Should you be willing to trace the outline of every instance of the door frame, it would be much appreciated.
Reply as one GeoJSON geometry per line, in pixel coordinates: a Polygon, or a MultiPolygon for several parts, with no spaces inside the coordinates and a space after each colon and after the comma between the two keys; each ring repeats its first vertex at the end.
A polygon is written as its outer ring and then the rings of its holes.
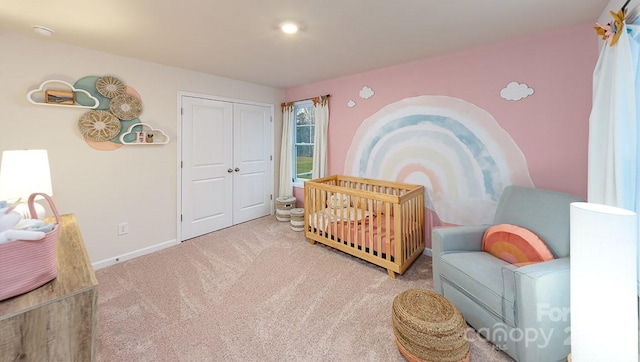
{"type": "MultiPolygon", "coordinates": [[[[270,129],[271,155],[270,166],[271,170],[270,185],[267,186],[273,196],[275,192],[274,180],[275,176],[274,163],[275,146],[274,141],[274,105],[267,103],[218,96],[205,94],[182,91],[177,91],[177,137],[177,157],[176,161],[177,175],[177,199],[176,222],[177,226],[176,231],[176,240],[183,243],[181,214],[182,212],[182,169],[181,165],[182,159],[182,141],[183,136],[182,127],[182,97],[189,97],[199,98],[211,100],[268,107],[270,110],[271,124],[270,129]]],[[[273,214],[274,208],[274,198],[271,197],[270,214],[273,214]]]]}

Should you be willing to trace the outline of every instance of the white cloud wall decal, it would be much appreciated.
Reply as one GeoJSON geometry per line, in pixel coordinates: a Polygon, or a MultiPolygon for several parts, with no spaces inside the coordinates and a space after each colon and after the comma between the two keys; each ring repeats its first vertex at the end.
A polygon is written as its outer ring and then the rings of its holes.
{"type": "Polygon", "coordinates": [[[375,93],[372,88],[371,88],[367,86],[363,86],[361,90],[359,92],[359,96],[363,99],[367,99],[373,96],[375,93]]]}
{"type": "Polygon", "coordinates": [[[530,88],[527,84],[523,83],[519,83],[514,81],[515,82],[510,82],[507,86],[500,91],[500,96],[504,99],[512,101],[517,101],[525,98],[534,94],[534,89],[530,88]]]}

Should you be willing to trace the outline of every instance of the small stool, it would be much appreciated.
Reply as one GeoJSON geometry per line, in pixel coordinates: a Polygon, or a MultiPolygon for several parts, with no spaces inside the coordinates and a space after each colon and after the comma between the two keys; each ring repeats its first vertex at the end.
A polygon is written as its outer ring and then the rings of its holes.
{"type": "Polygon", "coordinates": [[[291,229],[294,231],[301,232],[299,231],[304,231],[304,208],[295,208],[291,210],[290,211],[290,216],[291,220],[290,221],[291,229]]]}
{"type": "Polygon", "coordinates": [[[466,334],[466,323],[460,311],[447,299],[431,290],[421,289],[409,289],[396,296],[393,302],[392,311],[392,321],[396,343],[401,354],[409,361],[463,361],[468,362],[470,358],[470,349],[466,334]]]}
{"type": "Polygon", "coordinates": [[[281,197],[276,198],[276,219],[279,221],[283,221],[290,222],[290,212],[295,206],[296,198],[292,196],[287,196],[281,197]]]}

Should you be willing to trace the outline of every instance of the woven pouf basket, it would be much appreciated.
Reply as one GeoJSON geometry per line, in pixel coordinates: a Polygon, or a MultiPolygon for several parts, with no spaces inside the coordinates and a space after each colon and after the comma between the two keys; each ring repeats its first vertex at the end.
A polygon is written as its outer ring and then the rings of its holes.
{"type": "Polygon", "coordinates": [[[293,231],[295,231],[299,232],[304,231],[304,208],[295,208],[290,211],[290,226],[293,231]]]}
{"type": "Polygon", "coordinates": [[[470,361],[470,349],[466,334],[466,323],[460,311],[447,299],[431,290],[421,289],[409,289],[396,296],[393,302],[392,311],[392,323],[397,346],[402,355],[409,361],[445,361],[449,362],[460,361],[470,361]]]}
{"type": "Polygon", "coordinates": [[[290,211],[295,208],[296,198],[292,196],[287,196],[281,197],[276,198],[276,219],[279,221],[283,221],[290,222],[290,211]]]}

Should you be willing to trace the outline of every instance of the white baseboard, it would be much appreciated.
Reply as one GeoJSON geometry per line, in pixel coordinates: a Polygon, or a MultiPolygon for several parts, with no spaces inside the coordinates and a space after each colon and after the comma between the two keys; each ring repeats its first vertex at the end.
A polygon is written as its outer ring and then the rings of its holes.
{"type": "Polygon", "coordinates": [[[425,248],[423,252],[423,254],[427,255],[428,256],[432,257],[432,249],[426,248],[425,248]]]}
{"type": "Polygon", "coordinates": [[[92,263],[94,270],[102,269],[103,268],[128,260],[144,255],[152,253],[178,244],[180,243],[175,239],[168,241],[164,242],[127,253],[114,257],[100,261],[92,263]]]}

